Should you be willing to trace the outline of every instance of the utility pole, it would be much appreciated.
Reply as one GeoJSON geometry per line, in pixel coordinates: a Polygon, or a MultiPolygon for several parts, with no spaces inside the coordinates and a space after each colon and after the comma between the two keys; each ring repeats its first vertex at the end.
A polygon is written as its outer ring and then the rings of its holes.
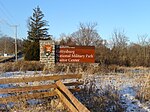
{"type": "Polygon", "coordinates": [[[17,29],[18,25],[12,25],[12,27],[16,28],[14,29],[15,31],[15,57],[16,63],[18,59],[17,56],[17,50],[18,52],[17,47],[17,29]]]}
{"type": "Polygon", "coordinates": [[[10,27],[14,27],[15,31],[15,58],[16,62],[18,61],[17,54],[17,50],[18,52],[17,47],[17,29],[18,25],[10,25],[7,21],[3,20],[0,20],[0,23],[4,23],[10,27]]]}

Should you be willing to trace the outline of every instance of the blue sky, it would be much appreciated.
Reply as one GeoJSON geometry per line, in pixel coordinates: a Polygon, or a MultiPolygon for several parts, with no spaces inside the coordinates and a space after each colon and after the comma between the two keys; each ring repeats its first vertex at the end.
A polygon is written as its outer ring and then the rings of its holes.
{"type": "Polygon", "coordinates": [[[53,35],[56,39],[60,37],[60,34],[64,33],[66,34],[70,34],[77,30],[80,22],[83,23],[95,22],[98,23],[97,30],[101,37],[104,39],[110,40],[112,36],[114,29],[124,29],[126,34],[132,42],[137,42],[138,40],[138,35],[143,35],[147,34],[150,35],[150,0],[0,0],[0,29],[1,33],[11,36],[14,36],[14,29],[8,26],[5,21],[12,25],[16,24],[19,25],[18,28],[18,37],[21,38],[25,38],[27,35],[27,22],[28,18],[32,15],[33,11],[33,9],[39,5],[45,16],[44,19],[48,21],[50,26],[49,27],[49,34],[53,35]]]}

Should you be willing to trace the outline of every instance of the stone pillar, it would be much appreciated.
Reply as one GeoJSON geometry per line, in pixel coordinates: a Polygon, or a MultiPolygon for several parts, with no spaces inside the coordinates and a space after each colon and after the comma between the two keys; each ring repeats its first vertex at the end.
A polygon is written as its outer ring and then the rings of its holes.
{"type": "Polygon", "coordinates": [[[55,63],[55,45],[54,41],[50,40],[40,40],[40,62],[46,65],[54,65],[55,63]]]}

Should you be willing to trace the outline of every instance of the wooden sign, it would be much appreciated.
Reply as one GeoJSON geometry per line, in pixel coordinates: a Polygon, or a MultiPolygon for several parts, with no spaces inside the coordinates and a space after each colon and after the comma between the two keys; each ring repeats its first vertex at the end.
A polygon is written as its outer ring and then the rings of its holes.
{"type": "Polygon", "coordinates": [[[95,61],[95,47],[93,46],[64,46],[56,45],[55,48],[55,60],[56,62],[69,63],[94,63],[95,61]]]}

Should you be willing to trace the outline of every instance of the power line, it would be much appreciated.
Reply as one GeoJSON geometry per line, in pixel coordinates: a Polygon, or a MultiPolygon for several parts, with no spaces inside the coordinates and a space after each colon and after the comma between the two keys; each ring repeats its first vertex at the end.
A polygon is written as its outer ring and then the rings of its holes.
{"type": "MultiPolygon", "coordinates": [[[[5,26],[9,26],[7,27],[9,28],[13,31],[12,28],[9,27],[12,27],[12,25],[5,20],[4,19],[0,19],[0,23],[4,24],[4,28],[5,26]]],[[[2,29],[1,31],[3,32],[2,29]]],[[[8,29],[7,30],[8,32],[8,29]]]]}
{"type": "Polygon", "coordinates": [[[2,19],[1,18],[0,23],[3,23],[10,27],[13,26],[9,24],[6,20],[2,19]]]}
{"type": "Polygon", "coordinates": [[[17,29],[18,25],[14,25],[8,24],[10,23],[14,23],[11,21],[13,17],[11,14],[0,0],[0,5],[3,7],[0,7],[1,12],[3,13],[8,20],[9,22],[9,23],[7,21],[3,19],[1,20],[0,21],[0,22],[5,24],[10,27],[13,27],[15,31],[14,30],[15,33],[15,37],[14,35],[15,39],[15,57],[17,62],[17,29]],[[11,19],[10,20],[10,18],[11,18],[11,19]]]}
{"type": "Polygon", "coordinates": [[[0,9],[3,14],[4,14],[7,19],[8,19],[9,23],[13,23],[12,19],[13,17],[11,13],[10,13],[2,2],[3,1],[0,1],[0,5],[1,5],[0,9]]]}
{"type": "Polygon", "coordinates": [[[1,0],[0,2],[0,12],[3,12],[1,13],[3,17],[4,15],[4,17],[0,19],[0,23],[6,24],[7,26],[11,27],[11,25],[13,22],[12,23],[12,18],[13,18],[11,14],[7,9],[2,2],[1,0]],[[10,22],[7,22],[8,21],[10,22]],[[11,23],[11,24],[10,25],[10,23],[11,23]]]}

